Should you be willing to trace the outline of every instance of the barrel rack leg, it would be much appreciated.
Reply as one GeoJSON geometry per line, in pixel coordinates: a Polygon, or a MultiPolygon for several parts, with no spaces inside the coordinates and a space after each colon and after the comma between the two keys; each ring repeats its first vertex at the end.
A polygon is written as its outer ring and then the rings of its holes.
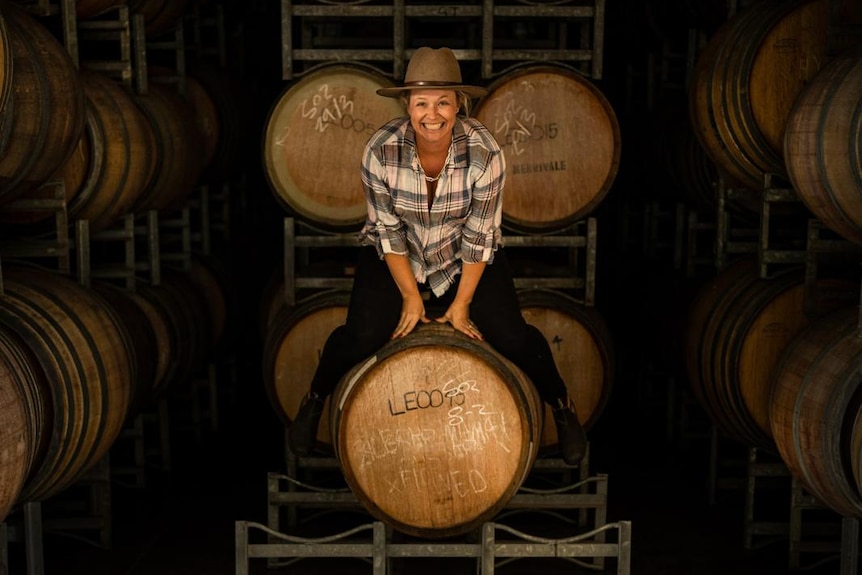
{"type": "Polygon", "coordinates": [[[25,542],[27,566],[27,575],[44,575],[43,535],[41,506],[41,502],[28,502],[23,505],[24,517],[24,522],[25,542]]]}
{"type": "Polygon", "coordinates": [[[6,574],[10,573],[8,554],[8,528],[6,522],[0,522],[0,574],[6,574]]]}
{"type": "Polygon", "coordinates": [[[858,518],[844,517],[842,521],[841,552],[841,560],[840,575],[853,575],[858,573],[859,553],[859,541],[860,531],[858,518]]]}
{"type": "Polygon", "coordinates": [[[763,478],[774,478],[787,479],[788,485],[790,481],[790,472],[782,461],[763,461],[758,459],[758,448],[749,448],[748,457],[745,506],[744,539],[744,545],[746,549],[753,549],[755,545],[754,537],[759,536],[771,536],[768,540],[758,543],[758,547],[787,537],[789,533],[789,521],[764,521],[755,519],[755,502],[757,490],[757,480],[763,478]]]}

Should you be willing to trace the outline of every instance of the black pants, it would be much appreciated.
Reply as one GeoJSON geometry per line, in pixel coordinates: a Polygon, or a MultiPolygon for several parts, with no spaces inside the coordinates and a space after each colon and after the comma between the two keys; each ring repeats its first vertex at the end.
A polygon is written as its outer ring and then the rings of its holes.
{"type": "MultiPolygon", "coordinates": [[[[366,246],[361,249],[345,324],[332,331],[324,347],[317,370],[311,384],[311,391],[324,396],[331,394],[343,375],[357,364],[376,352],[388,341],[398,322],[402,307],[402,298],[385,262],[379,258],[374,247],[366,246]]],[[[498,248],[493,264],[486,266],[475,292],[470,308],[470,317],[490,345],[526,373],[545,402],[552,403],[567,397],[566,387],[557,369],[547,340],[537,328],[526,323],[521,313],[511,271],[504,251],[498,248]]],[[[426,313],[431,320],[444,314],[457,291],[458,280],[439,299],[432,295],[426,305],[426,313]]]]}

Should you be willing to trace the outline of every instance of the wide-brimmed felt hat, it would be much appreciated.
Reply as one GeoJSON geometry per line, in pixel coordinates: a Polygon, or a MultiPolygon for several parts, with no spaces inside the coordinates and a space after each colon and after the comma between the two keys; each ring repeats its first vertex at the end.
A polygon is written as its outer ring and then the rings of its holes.
{"type": "Polygon", "coordinates": [[[472,97],[481,97],[488,93],[487,89],[481,87],[463,84],[459,63],[451,49],[445,47],[437,49],[426,47],[419,47],[413,54],[408,64],[403,85],[394,87],[377,89],[376,93],[382,96],[391,97],[399,97],[404,91],[423,89],[444,89],[462,91],[472,97]]]}

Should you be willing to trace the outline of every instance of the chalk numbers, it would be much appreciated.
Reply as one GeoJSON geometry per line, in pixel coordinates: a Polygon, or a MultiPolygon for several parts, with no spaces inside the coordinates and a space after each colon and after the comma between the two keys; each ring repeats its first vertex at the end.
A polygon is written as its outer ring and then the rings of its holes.
{"type": "Polygon", "coordinates": [[[302,101],[300,105],[300,113],[302,117],[314,122],[315,130],[322,133],[330,128],[334,127],[370,135],[374,132],[375,127],[362,119],[356,117],[354,101],[343,94],[337,95],[328,84],[322,84],[314,94],[302,101]]]}

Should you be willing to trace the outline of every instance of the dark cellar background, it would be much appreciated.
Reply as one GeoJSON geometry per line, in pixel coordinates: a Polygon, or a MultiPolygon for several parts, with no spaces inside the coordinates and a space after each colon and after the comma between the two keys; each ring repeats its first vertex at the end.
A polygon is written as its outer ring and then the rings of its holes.
{"type": "MultiPolygon", "coordinates": [[[[707,0],[610,0],[606,3],[602,78],[592,80],[611,105],[619,122],[621,154],[618,170],[607,196],[590,215],[598,221],[595,307],[607,323],[613,344],[615,373],[606,407],[591,431],[591,470],[609,475],[608,521],[632,520],[632,573],[636,575],[788,574],[788,536],[758,537],[750,547],[744,543],[745,447],[728,438],[718,438],[720,461],[734,464],[711,471],[711,423],[690,393],[681,352],[687,307],[696,292],[715,272],[708,263],[690,272],[680,263],[674,242],[676,209],[697,210],[698,204],[681,186],[668,155],[676,120],[686,110],[686,62],[727,19],[729,9],[744,9],[749,4],[707,0]]],[[[266,521],[266,473],[285,470],[284,431],[262,385],[261,301],[281,268],[284,252],[283,222],[286,212],[269,187],[262,160],[262,138],[271,108],[291,81],[282,79],[281,3],[276,0],[200,1],[199,14],[223,13],[227,63],[219,72],[228,80],[236,118],[232,155],[220,159],[231,185],[229,231],[213,241],[231,289],[230,348],[225,351],[217,430],[205,427],[201,436],[178,426],[171,435],[171,469],[149,466],[144,490],[116,483],[112,487],[112,541],[109,549],[48,531],[44,537],[45,573],[69,575],[234,574],[234,521],[266,521]]],[[[409,22],[404,33],[409,49],[424,45],[475,48],[481,33],[471,21],[444,19],[409,22]]],[[[387,49],[391,44],[391,25],[384,21],[356,24],[346,18],[336,22],[319,22],[315,31],[348,41],[356,39],[369,49],[387,49]]],[[[495,43],[515,48],[553,43],[553,25],[537,19],[500,27],[495,43]]],[[[266,569],[262,560],[254,562],[252,573],[368,573],[371,567],[354,561],[305,561],[290,569],[266,569]]],[[[764,516],[786,522],[788,484],[779,478],[775,488],[758,495],[764,516]]],[[[585,569],[549,562],[527,560],[499,570],[503,573],[587,573],[585,569]]],[[[404,561],[402,571],[471,573],[469,561],[404,561]]],[[[9,542],[10,575],[28,573],[22,542],[9,542]]],[[[562,248],[533,251],[531,266],[553,266],[567,257],[562,248]]],[[[487,86],[475,61],[461,63],[465,81],[487,86]]],[[[839,573],[838,562],[832,558],[806,572],[839,573]]],[[[333,252],[341,265],[350,265],[351,249],[333,252]]],[[[697,254],[709,260],[711,244],[704,239],[697,254]]],[[[804,559],[809,565],[833,554],[820,552],[804,559]]],[[[192,11],[185,18],[187,40],[196,15],[192,11]]],[[[825,522],[834,527],[840,517],[825,511],[825,522]]],[[[19,510],[6,521],[12,526],[21,520],[19,510]]],[[[535,8],[559,3],[536,1],[535,8]]],[[[833,530],[827,540],[834,544],[838,537],[833,530]]],[[[710,166],[698,166],[712,176],[710,166]]]]}

